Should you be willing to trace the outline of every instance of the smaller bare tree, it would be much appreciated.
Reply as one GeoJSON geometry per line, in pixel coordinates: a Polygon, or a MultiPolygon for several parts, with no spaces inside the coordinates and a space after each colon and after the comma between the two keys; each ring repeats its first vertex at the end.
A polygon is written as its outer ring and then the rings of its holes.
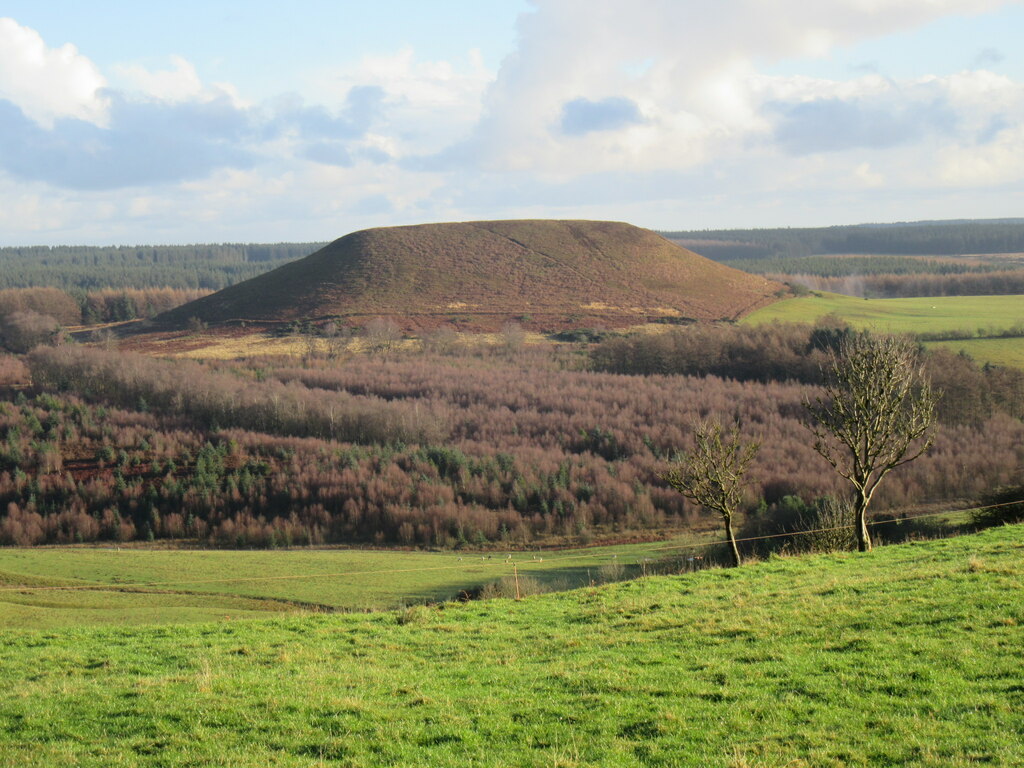
{"type": "Polygon", "coordinates": [[[368,352],[384,354],[392,350],[402,339],[402,330],[395,321],[389,318],[378,317],[369,321],[365,327],[365,341],[368,352]]]}
{"type": "Polygon", "coordinates": [[[520,351],[524,346],[527,336],[526,332],[518,323],[512,322],[507,322],[504,325],[500,334],[500,342],[505,352],[510,354],[520,351]]]}
{"type": "Polygon", "coordinates": [[[906,338],[892,336],[876,337],[860,334],[843,340],[825,372],[824,396],[804,403],[813,420],[809,427],[815,438],[814,448],[854,489],[854,522],[859,551],[871,551],[871,541],[866,522],[866,512],[880,482],[892,470],[920,456],[932,446],[936,404],[939,395],[931,387],[923,372],[915,345],[906,338]]]}
{"type": "Polygon", "coordinates": [[[352,339],[352,329],[336,321],[332,320],[323,325],[322,332],[326,340],[327,352],[327,357],[333,360],[338,359],[346,359],[351,356],[349,350],[349,345],[352,339]]]}
{"type": "Polygon", "coordinates": [[[742,501],[747,469],[759,450],[760,443],[756,441],[743,441],[737,425],[725,432],[719,420],[697,424],[695,432],[696,447],[681,456],[674,467],[661,475],[668,484],[687,498],[720,515],[724,521],[726,534],[734,565],[739,566],[742,561],[731,523],[742,501]]]}
{"type": "Polygon", "coordinates": [[[422,334],[421,341],[423,351],[433,353],[445,355],[454,353],[460,344],[460,339],[458,333],[450,326],[445,325],[428,331],[422,334]]]}

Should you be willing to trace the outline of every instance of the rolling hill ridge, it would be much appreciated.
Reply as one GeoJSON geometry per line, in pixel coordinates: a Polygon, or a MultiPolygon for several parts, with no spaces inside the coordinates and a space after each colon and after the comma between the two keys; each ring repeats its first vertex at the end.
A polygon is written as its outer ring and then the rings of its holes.
{"type": "Polygon", "coordinates": [[[772,301],[783,285],[712,262],[650,231],[620,222],[522,220],[433,224],[369,229],[346,235],[309,256],[165,313],[160,320],[180,324],[193,317],[212,323],[240,320],[267,322],[391,316],[412,327],[451,322],[467,327],[494,328],[513,318],[533,327],[552,328],[600,323],[619,326],[655,319],[680,321],[734,319],[772,301]]]}

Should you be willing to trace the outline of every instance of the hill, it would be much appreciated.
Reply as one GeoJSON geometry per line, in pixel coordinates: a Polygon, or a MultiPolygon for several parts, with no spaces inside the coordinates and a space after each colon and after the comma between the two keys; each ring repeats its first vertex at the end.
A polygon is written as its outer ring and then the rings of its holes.
{"type": "Polygon", "coordinates": [[[189,625],[0,632],[0,765],[161,766],[191,765],[616,766],[1017,766],[1024,751],[1024,689],[1021,684],[1021,526],[1007,526],[972,536],[876,549],[873,553],[774,559],[742,568],[656,578],[533,598],[407,608],[396,613],[298,616],[189,625]]]}
{"type": "Polygon", "coordinates": [[[524,220],[436,224],[370,229],[346,235],[307,257],[168,312],[160,319],[180,324],[192,317],[213,323],[235,320],[279,322],[337,317],[353,319],[390,315],[414,327],[450,323],[471,327],[495,328],[512,318],[532,327],[548,328],[596,324],[621,325],[656,319],[683,321],[733,319],[770,302],[782,285],[710,261],[647,230],[616,222],[524,220]]]}

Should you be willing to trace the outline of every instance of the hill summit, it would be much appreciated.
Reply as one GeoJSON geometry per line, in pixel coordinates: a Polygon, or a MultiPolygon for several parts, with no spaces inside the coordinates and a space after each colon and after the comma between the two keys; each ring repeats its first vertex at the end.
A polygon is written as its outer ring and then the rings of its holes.
{"type": "Polygon", "coordinates": [[[349,234],[306,257],[173,310],[161,318],[178,324],[192,317],[214,323],[230,321],[283,322],[338,317],[355,321],[373,316],[391,316],[412,327],[452,322],[463,327],[494,328],[511,319],[543,329],[601,324],[619,326],[656,319],[666,321],[733,319],[770,302],[782,285],[712,262],[650,231],[620,222],[520,220],[432,224],[369,229],[349,234]]]}

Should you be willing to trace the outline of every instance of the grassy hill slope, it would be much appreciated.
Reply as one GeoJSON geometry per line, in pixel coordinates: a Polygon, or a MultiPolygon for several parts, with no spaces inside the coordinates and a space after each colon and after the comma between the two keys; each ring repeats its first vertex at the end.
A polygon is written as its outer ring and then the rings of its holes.
{"type": "Polygon", "coordinates": [[[396,613],[301,617],[168,627],[0,633],[0,765],[467,766],[881,766],[1016,765],[1024,751],[1024,599],[1024,528],[1010,526],[971,536],[853,554],[775,560],[738,569],[657,578],[524,600],[419,607],[396,613]]]}
{"type": "Polygon", "coordinates": [[[384,315],[448,321],[470,318],[487,326],[515,317],[533,325],[554,326],[593,317],[611,323],[637,322],[649,317],[708,319],[734,318],[770,301],[781,285],[707,260],[649,231],[618,222],[524,220],[438,224],[370,229],[347,235],[310,256],[181,307],[162,317],[178,324],[193,316],[212,323],[227,320],[285,321],[332,316],[357,317],[384,315]]]}

